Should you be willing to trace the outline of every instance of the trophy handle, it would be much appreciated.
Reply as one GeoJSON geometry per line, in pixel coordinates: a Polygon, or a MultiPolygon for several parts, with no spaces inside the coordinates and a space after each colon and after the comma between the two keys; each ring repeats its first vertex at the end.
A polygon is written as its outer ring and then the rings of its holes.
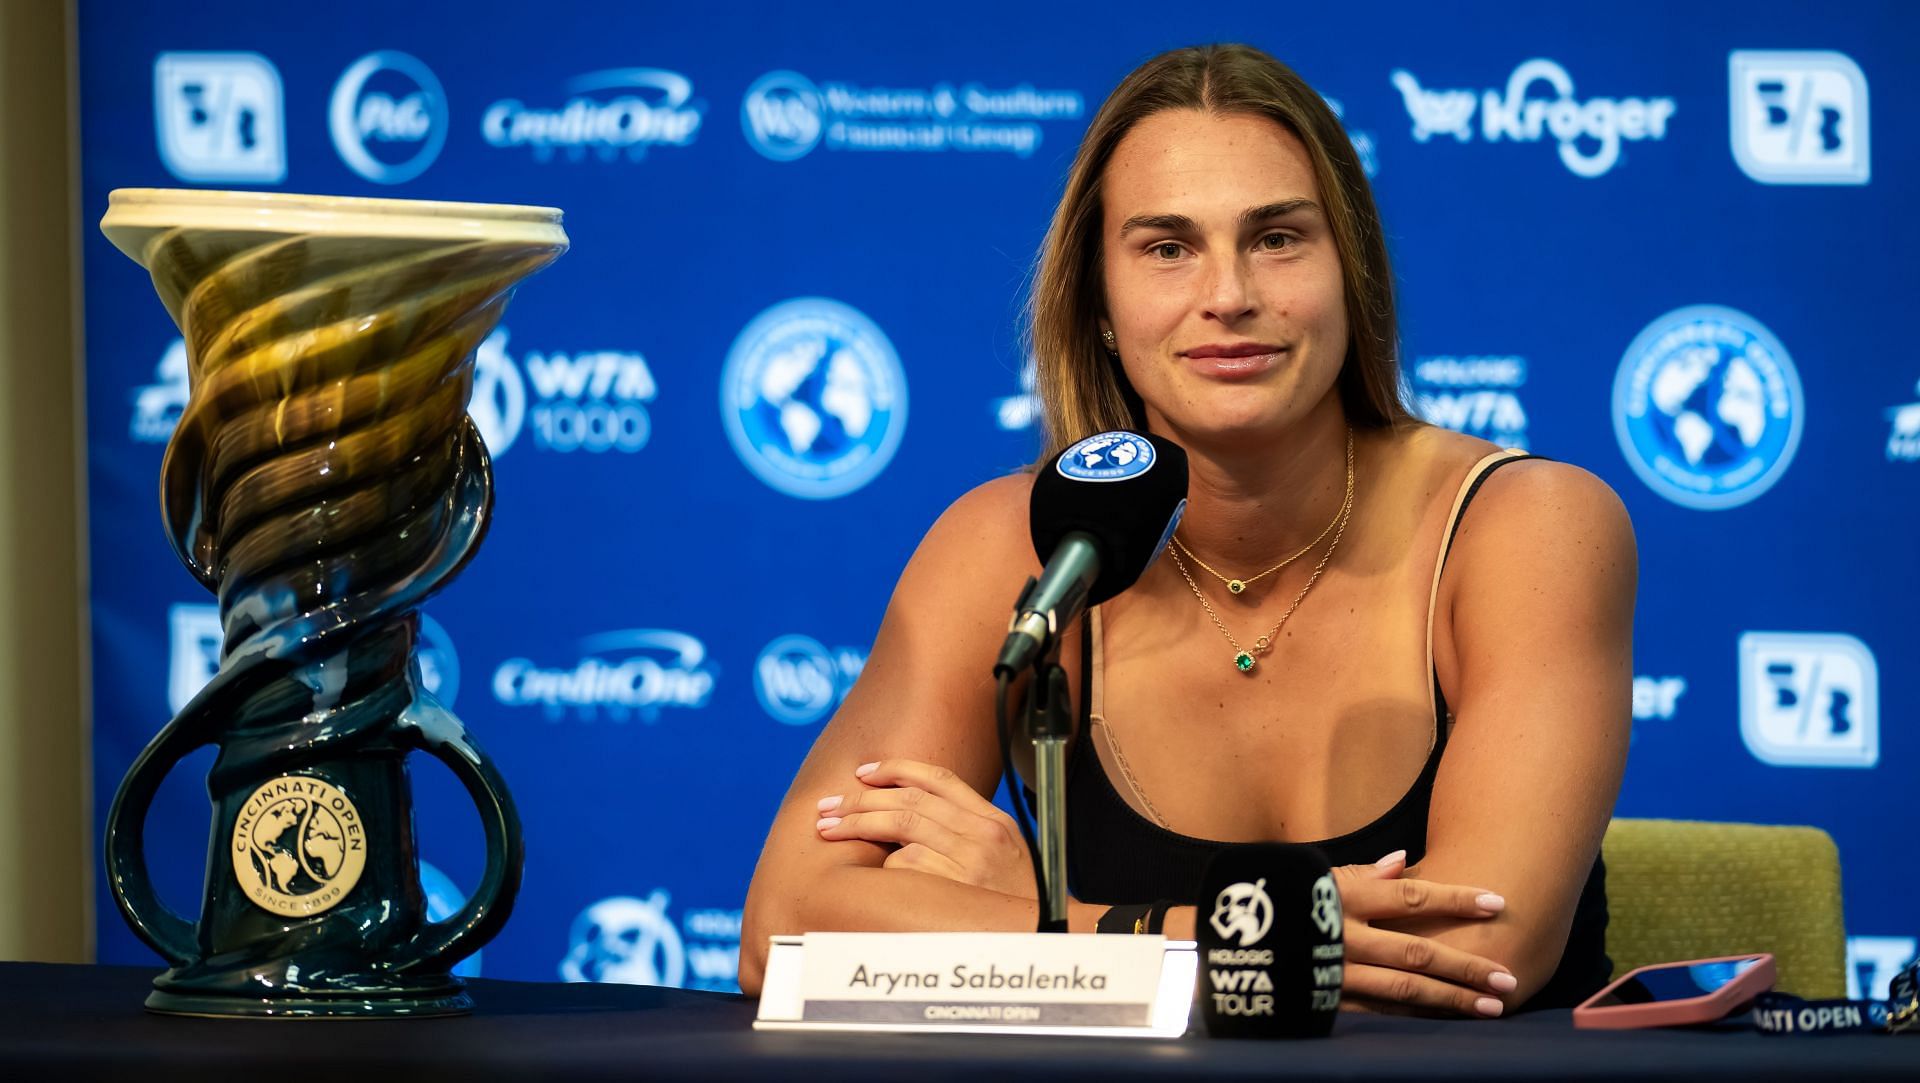
{"type": "Polygon", "coordinates": [[[400,949],[394,970],[449,968],[493,938],[508,920],[521,880],[524,862],[524,845],[517,813],[506,786],[491,760],[471,739],[457,719],[429,696],[421,695],[398,719],[400,735],[413,747],[439,759],[459,778],[478,809],[485,833],[487,864],[480,884],[464,907],[444,921],[428,923],[409,944],[400,949]]]}
{"type": "Polygon", "coordinates": [[[124,777],[109,814],[105,842],[108,882],[120,911],[141,940],[176,967],[189,964],[197,955],[195,925],[172,911],[159,897],[153,886],[144,854],[144,834],[149,808],[160,784],[183,757],[210,742],[186,736],[178,721],[170,722],[144,749],[124,777]]]}

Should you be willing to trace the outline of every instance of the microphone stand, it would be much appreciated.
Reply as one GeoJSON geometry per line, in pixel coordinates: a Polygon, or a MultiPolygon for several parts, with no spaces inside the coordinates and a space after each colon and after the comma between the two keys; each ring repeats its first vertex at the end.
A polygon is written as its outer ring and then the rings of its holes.
{"type": "Polygon", "coordinates": [[[1040,908],[1038,932],[1068,932],[1065,823],[1065,748],[1072,731],[1072,708],[1067,676],[1058,662],[1059,643],[1057,636],[1040,658],[1036,659],[1025,711],[1025,729],[1034,749],[1037,830],[1040,908]]]}

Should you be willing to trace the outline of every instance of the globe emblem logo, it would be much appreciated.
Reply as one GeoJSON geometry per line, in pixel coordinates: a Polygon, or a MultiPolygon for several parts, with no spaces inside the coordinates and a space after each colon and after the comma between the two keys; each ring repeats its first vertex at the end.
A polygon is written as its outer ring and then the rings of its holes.
{"type": "Polygon", "coordinates": [[[303,917],[325,912],[337,905],[356,884],[365,865],[365,833],[357,809],[342,791],[324,780],[313,776],[285,775],[262,784],[245,800],[232,832],[231,863],[237,880],[246,896],[259,907],[280,916],[303,917]]]}
{"type": "Polygon", "coordinates": [[[1071,446],[1058,460],[1057,471],[1070,480],[1100,482],[1124,480],[1146,473],[1154,465],[1155,453],[1152,443],[1137,434],[1124,431],[1111,431],[1088,437],[1071,446]]]}
{"type": "Polygon", "coordinates": [[[1613,412],[1616,435],[1628,463],[1650,488],[1673,503],[1700,510],[1720,510],[1740,506],[1762,495],[1785,473],[1797,449],[1804,419],[1804,401],[1797,371],[1787,351],[1765,326],[1747,314],[1722,306],[1698,305],[1679,309],[1657,318],[1634,339],[1622,359],[1614,383],[1613,412]]]}
{"type": "Polygon", "coordinates": [[[570,982],[597,982],[682,987],[685,974],[685,948],[679,933],[665,912],[670,898],[665,891],[656,889],[645,900],[628,896],[611,897],[592,904],[576,918],[569,933],[570,949],[558,968],[563,979],[570,982]]]}
{"type": "Polygon", "coordinates": [[[816,146],[822,133],[822,108],[820,94],[812,82],[798,73],[783,70],[764,74],[749,87],[741,105],[741,124],[748,142],[760,154],[774,161],[791,161],[804,156],[816,146]]]}
{"type": "Polygon", "coordinates": [[[721,372],[722,420],[737,455],[754,475],[775,490],[801,499],[832,499],[852,493],[876,478],[890,463],[905,430],[908,403],[905,377],[897,353],[876,324],[850,305],[824,298],[800,298],[776,304],[752,320],[733,343],[721,372]]]}
{"type": "Polygon", "coordinates": [[[414,179],[433,163],[445,143],[448,125],[447,98],[436,76],[424,63],[404,52],[385,50],[363,56],[348,67],[334,86],[329,105],[329,133],[344,163],[362,178],[381,184],[398,184],[414,179]]]}
{"type": "Polygon", "coordinates": [[[1271,928],[1273,917],[1273,902],[1264,887],[1265,878],[1250,882],[1239,882],[1228,886],[1218,893],[1209,923],[1223,940],[1232,941],[1237,937],[1239,946],[1248,948],[1261,940],[1271,928]]]}

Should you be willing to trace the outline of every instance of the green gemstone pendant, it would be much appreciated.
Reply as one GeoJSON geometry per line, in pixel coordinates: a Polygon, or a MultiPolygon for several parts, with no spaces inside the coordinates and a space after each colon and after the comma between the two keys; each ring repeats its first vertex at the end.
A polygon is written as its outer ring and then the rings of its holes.
{"type": "Polygon", "coordinates": [[[1243,650],[1236,654],[1234,658],[1234,664],[1241,672],[1248,672],[1252,670],[1256,661],[1253,655],[1243,650]]]}
{"type": "Polygon", "coordinates": [[[1243,592],[1246,586],[1242,580],[1236,579],[1228,581],[1228,588],[1231,593],[1237,595],[1243,592]]]}

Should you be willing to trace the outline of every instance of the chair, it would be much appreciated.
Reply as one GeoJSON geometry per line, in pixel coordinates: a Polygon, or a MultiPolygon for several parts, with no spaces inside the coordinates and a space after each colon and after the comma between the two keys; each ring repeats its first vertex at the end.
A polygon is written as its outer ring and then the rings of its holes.
{"type": "Polygon", "coordinates": [[[1778,989],[1811,999],[1845,996],[1845,938],[1838,853],[1832,838],[1818,828],[1648,819],[1614,819],[1603,840],[1610,918],[1605,940],[1616,978],[1641,965],[1762,951],[1775,955],[1778,989]]]}

